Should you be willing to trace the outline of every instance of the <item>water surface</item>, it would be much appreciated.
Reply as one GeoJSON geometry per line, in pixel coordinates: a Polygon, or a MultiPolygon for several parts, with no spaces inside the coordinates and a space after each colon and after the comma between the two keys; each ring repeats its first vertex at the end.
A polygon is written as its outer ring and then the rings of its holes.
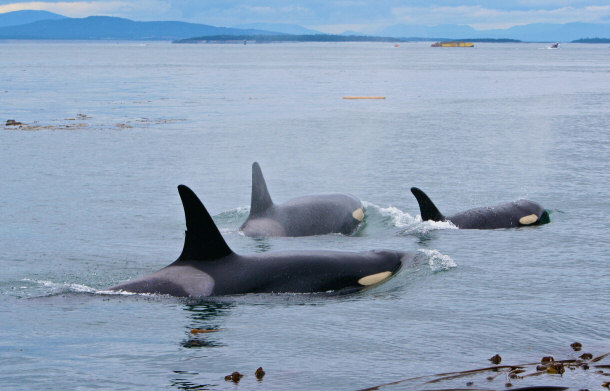
{"type": "MultiPolygon", "coordinates": [[[[27,130],[0,129],[0,269],[0,389],[169,389],[352,390],[412,377],[485,367],[497,352],[506,364],[532,363],[549,354],[561,359],[577,357],[568,344],[578,340],[593,355],[610,352],[610,328],[608,324],[610,153],[610,52],[605,45],[564,44],[559,50],[546,50],[542,44],[477,44],[475,48],[435,49],[424,43],[401,44],[397,49],[386,43],[229,45],[175,45],[167,43],[0,42],[0,121],[11,119],[27,124],[27,130]],[[214,216],[230,246],[239,253],[297,249],[365,250],[380,248],[415,251],[421,261],[384,284],[354,295],[247,295],[195,302],[165,297],[99,294],[104,288],[161,268],[179,257],[184,236],[184,218],[176,186],[182,183],[192,188],[214,216]],[[274,202],[306,194],[348,191],[367,204],[366,223],[355,236],[330,235],[304,238],[251,239],[237,233],[249,208],[251,163],[260,162],[274,202]],[[444,214],[526,197],[551,210],[551,225],[513,230],[457,230],[446,224],[421,223],[416,201],[409,190],[413,185],[425,190],[444,214]],[[236,370],[246,374],[238,386],[224,381],[224,376],[236,370]],[[385,100],[343,100],[347,95],[386,96],[385,100]],[[261,383],[252,375],[259,365],[268,373],[261,383]],[[191,334],[192,329],[219,329],[215,333],[191,334]]],[[[579,370],[512,381],[516,385],[553,385],[597,389],[608,377],[579,370]]],[[[431,389],[473,386],[502,390],[507,378],[471,377],[424,385],[422,380],[406,382],[381,389],[431,389]]]]}

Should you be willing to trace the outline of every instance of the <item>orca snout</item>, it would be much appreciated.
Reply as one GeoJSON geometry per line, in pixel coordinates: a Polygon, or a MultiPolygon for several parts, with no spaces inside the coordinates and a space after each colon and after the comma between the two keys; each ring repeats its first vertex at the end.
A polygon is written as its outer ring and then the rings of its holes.
{"type": "Polygon", "coordinates": [[[549,212],[547,209],[544,209],[541,215],[538,220],[538,223],[539,225],[546,224],[550,223],[550,219],[549,212]]]}
{"type": "MultiPolygon", "coordinates": [[[[386,280],[398,272],[403,264],[402,260],[406,253],[390,250],[372,250],[370,253],[372,257],[368,259],[372,261],[366,269],[369,272],[358,279],[358,284],[361,286],[369,286],[378,284],[386,280]]],[[[363,269],[359,271],[362,273],[363,269]]]]}
{"type": "Polygon", "coordinates": [[[393,274],[399,270],[403,264],[404,260],[408,261],[409,257],[409,253],[401,251],[389,250],[373,250],[372,252],[378,257],[380,261],[384,263],[385,269],[389,271],[393,274]]]}

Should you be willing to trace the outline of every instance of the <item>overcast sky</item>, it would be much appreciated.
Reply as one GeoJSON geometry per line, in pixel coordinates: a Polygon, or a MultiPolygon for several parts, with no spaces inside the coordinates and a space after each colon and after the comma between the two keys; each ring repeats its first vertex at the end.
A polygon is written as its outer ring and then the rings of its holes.
{"type": "Polygon", "coordinates": [[[340,33],[347,30],[372,33],[381,28],[400,23],[432,25],[445,24],[458,24],[469,25],[477,29],[507,28],[516,25],[535,23],[562,23],[575,22],[608,23],[610,29],[610,0],[604,0],[494,0],[484,1],[462,0],[144,0],[38,1],[20,2],[0,0],[0,13],[28,9],[45,10],[72,17],[84,17],[92,15],[103,15],[123,17],[141,21],[158,20],[177,20],[221,26],[232,26],[248,23],[292,23],[329,33],[340,33]]]}

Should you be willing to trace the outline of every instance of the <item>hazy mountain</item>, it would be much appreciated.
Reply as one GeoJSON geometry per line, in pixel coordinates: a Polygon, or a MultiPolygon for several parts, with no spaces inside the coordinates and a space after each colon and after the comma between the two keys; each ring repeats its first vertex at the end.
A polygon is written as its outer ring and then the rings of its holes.
{"type": "Polygon", "coordinates": [[[21,25],[38,21],[43,20],[63,19],[67,17],[61,15],[45,11],[29,10],[23,10],[21,11],[9,12],[0,14],[0,27],[21,25]]]}
{"type": "Polygon", "coordinates": [[[85,18],[69,18],[54,20],[43,20],[27,24],[0,28],[0,38],[5,39],[64,39],[87,40],[111,39],[122,40],[173,40],[196,36],[215,35],[245,35],[254,34],[261,35],[270,34],[270,32],[251,29],[237,29],[182,22],[163,21],[159,22],[138,22],[123,18],[100,16],[93,16],[85,18]]]}
{"type": "Polygon", "coordinates": [[[346,36],[363,36],[367,34],[363,34],[363,33],[351,30],[347,30],[343,32],[339,35],[346,36]]]}
{"type": "MultiPolygon", "coordinates": [[[[257,23],[242,25],[237,28],[216,27],[208,25],[173,21],[139,22],[121,18],[100,16],[93,16],[85,18],[71,18],[45,11],[17,11],[0,14],[0,39],[64,39],[87,40],[112,39],[117,40],[178,40],[192,37],[215,36],[286,34],[299,35],[314,35],[323,33],[292,24],[257,23]]],[[[587,38],[610,38],[610,24],[568,23],[566,24],[530,24],[503,29],[487,30],[478,30],[466,25],[442,25],[432,26],[399,24],[387,27],[377,32],[375,36],[405,38],[452,39],[478,39],[482,38],[503,39],[514,39],[524,41],[564,42],[587,38]]],[[[346,32],[341,35],[363,35],[355,32],[346,32]]]]}
{"type": "Polygon", "coordinates": [[[531,24],[520,26],[515,26],[505,30],[490,30],[486,32],[480,32],[492,34],[492,37],[503,37],[531,41],[537,41],[550,42],[554,41],[565,42],[585,38],[610,38],[610,24],[569,23],[565,24],[531,24]]]}
{"type": "Polygon", "coordinates": [[[233,26],[233,28],[244,29],[255,29],[260,30],[271,31],[285,34],[304,35],[325,34],[315,30],[309,29],[299,25],[294,24],[276,23],[250,23],[248,24],[244,24],[233,26]]]}
{"type": "Polygon", "coordinates": [[[412,25],[394,25],[379,31],[379,35],[398,37],[410,37],[459,39],[478,38],[503,38],[520,40],[524,41],[563,42],[589,37],[610,38],[610,24],[568,23],[566,24],[531,24],[513,27],[506,29],[482,30],[476,30],[469,26],[457,25],[442,25],[434,26],[412,25]]]}

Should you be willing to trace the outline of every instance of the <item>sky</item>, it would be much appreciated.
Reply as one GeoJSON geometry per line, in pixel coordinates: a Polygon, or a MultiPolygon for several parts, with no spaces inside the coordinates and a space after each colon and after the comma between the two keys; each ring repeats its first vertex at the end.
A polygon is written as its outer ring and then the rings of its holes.
{"type": "Polygon", "coordinates": [[[286,23],[299,25],[328,33],[339,33],[350,30],[365,33],[373,33],[385,27],[397,24],[418,24],[432,26],[442,24],[453,24],[468,25],[479,30],[503,28],[532,23],[567,23],[571,22],[608,23],[610,29],[610,0],[490,0],[486,1],[456,0],[134,0],[95,0],[29,1],[21,2],[0,0],[0,13],[30,9],[50,11],[71,17],[84,17],[94,15],[102,15],[122,17],[140,21],[163,20],[174,20],[229,27],[250,23],[286,23]]]}

